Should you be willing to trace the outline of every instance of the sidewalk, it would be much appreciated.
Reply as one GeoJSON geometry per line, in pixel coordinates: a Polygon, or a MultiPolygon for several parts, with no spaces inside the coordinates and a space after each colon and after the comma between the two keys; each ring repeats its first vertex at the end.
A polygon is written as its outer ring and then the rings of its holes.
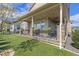
{"type": "Polygon", "coordinates": [[[67,39],[65,48],[69,50],[73,51],[77,53],[79,53],[79,50],[75,48],[71,45],[72,41],[72,40],[69,36],[68,39],[67,39]]]}

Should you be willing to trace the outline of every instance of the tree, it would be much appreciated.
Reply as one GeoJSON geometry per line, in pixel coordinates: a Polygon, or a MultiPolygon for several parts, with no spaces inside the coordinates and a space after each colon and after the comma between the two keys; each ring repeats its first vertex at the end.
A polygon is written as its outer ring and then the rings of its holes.
{"type": "Polygon", "coordinates": [[[1,29],[0,28],[1,33],[4,29],[3,27],[6,27],[4,26],[5,22],[7,24],[11,23],[6,19],[12,18],[15,12],[15,11],[14,7],[11,6],[10,8],[9,4],[5,4],[1,3],[0,6],[0,21],[1,19],[0,27],[1,29]]]}

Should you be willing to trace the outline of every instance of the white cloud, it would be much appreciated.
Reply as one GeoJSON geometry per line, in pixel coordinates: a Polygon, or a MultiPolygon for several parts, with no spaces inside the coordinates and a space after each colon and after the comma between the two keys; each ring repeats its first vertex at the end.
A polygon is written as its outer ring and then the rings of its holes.
{"type": "Polygon", "coordinates": [[[79,24],[79,23],[75,24],[72,24],[72,26],[77,26],[78,28],[79,24]]]}
{"type": "Polygon", "coordinates": [[[25,10],[25,9],[20,7],[21,10],[24,10],[23,12],[17,11],[16,15],[14,17],[16,18],[24,15],[28,13],[30,8],[33,4],[31,3],[27,3],[26,5],[27,9],[25,10]]]}
{"type": "Polygon", "coordinates": [[[14,14],[14,18],[16,18],[24,15],[28,13],[29,12],[25,11],[23,12],[19,14],[19,13],[15,15],[14,14]]]}
{"type": "Polygon", "coordinates": [[[70,17],[71,20],[79,21],[79,12],[78,14],[71,16],[70,17]]]}
{"type": "Polygon", "coordinates": [[[79,26],[79,13],[77,14],[76,14],[72,16],[70,16],[70,19],[72,23],[72,26],[79,26]]]}

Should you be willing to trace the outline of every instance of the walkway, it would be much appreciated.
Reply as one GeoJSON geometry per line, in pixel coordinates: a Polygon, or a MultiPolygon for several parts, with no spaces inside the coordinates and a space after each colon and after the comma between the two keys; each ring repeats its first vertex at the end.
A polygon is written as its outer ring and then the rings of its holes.
{"type": "Polygon", "coordinates": [[[68,37],[65,48],[75,52],[78,53],[79,53],[79,50],[75,48],[71,45],[72,41],[73,40],[69,37],[68,37]]]}

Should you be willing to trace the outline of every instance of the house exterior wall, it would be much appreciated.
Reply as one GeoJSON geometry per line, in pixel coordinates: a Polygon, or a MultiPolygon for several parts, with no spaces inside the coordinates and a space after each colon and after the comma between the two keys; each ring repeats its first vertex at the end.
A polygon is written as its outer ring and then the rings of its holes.
{"type": "Polygon", "coordinates": [[[13,24],[11,25],[10,26],[10,32],[14,32],[14,24],[13,24]]]}
{"type": "Polygon", "coordinates": [[[20,23],[16,23],[14,24],[10,24],[9,26],[11,34],[12,33],[19,33],[20,29],[20,23]]]}
{"type": "Polygon", "coordinates": [[[69,34],[71,37],[71,23],[69,17],[69,10],[68,6],[65,5],[67,4],[63,4],[63,13],[62,17],[63,15],[62,27],[61,31],[62,33],[61,32],[62,36],[62,46],[65,47],[66,42],[68,39],[69,34]]]}

